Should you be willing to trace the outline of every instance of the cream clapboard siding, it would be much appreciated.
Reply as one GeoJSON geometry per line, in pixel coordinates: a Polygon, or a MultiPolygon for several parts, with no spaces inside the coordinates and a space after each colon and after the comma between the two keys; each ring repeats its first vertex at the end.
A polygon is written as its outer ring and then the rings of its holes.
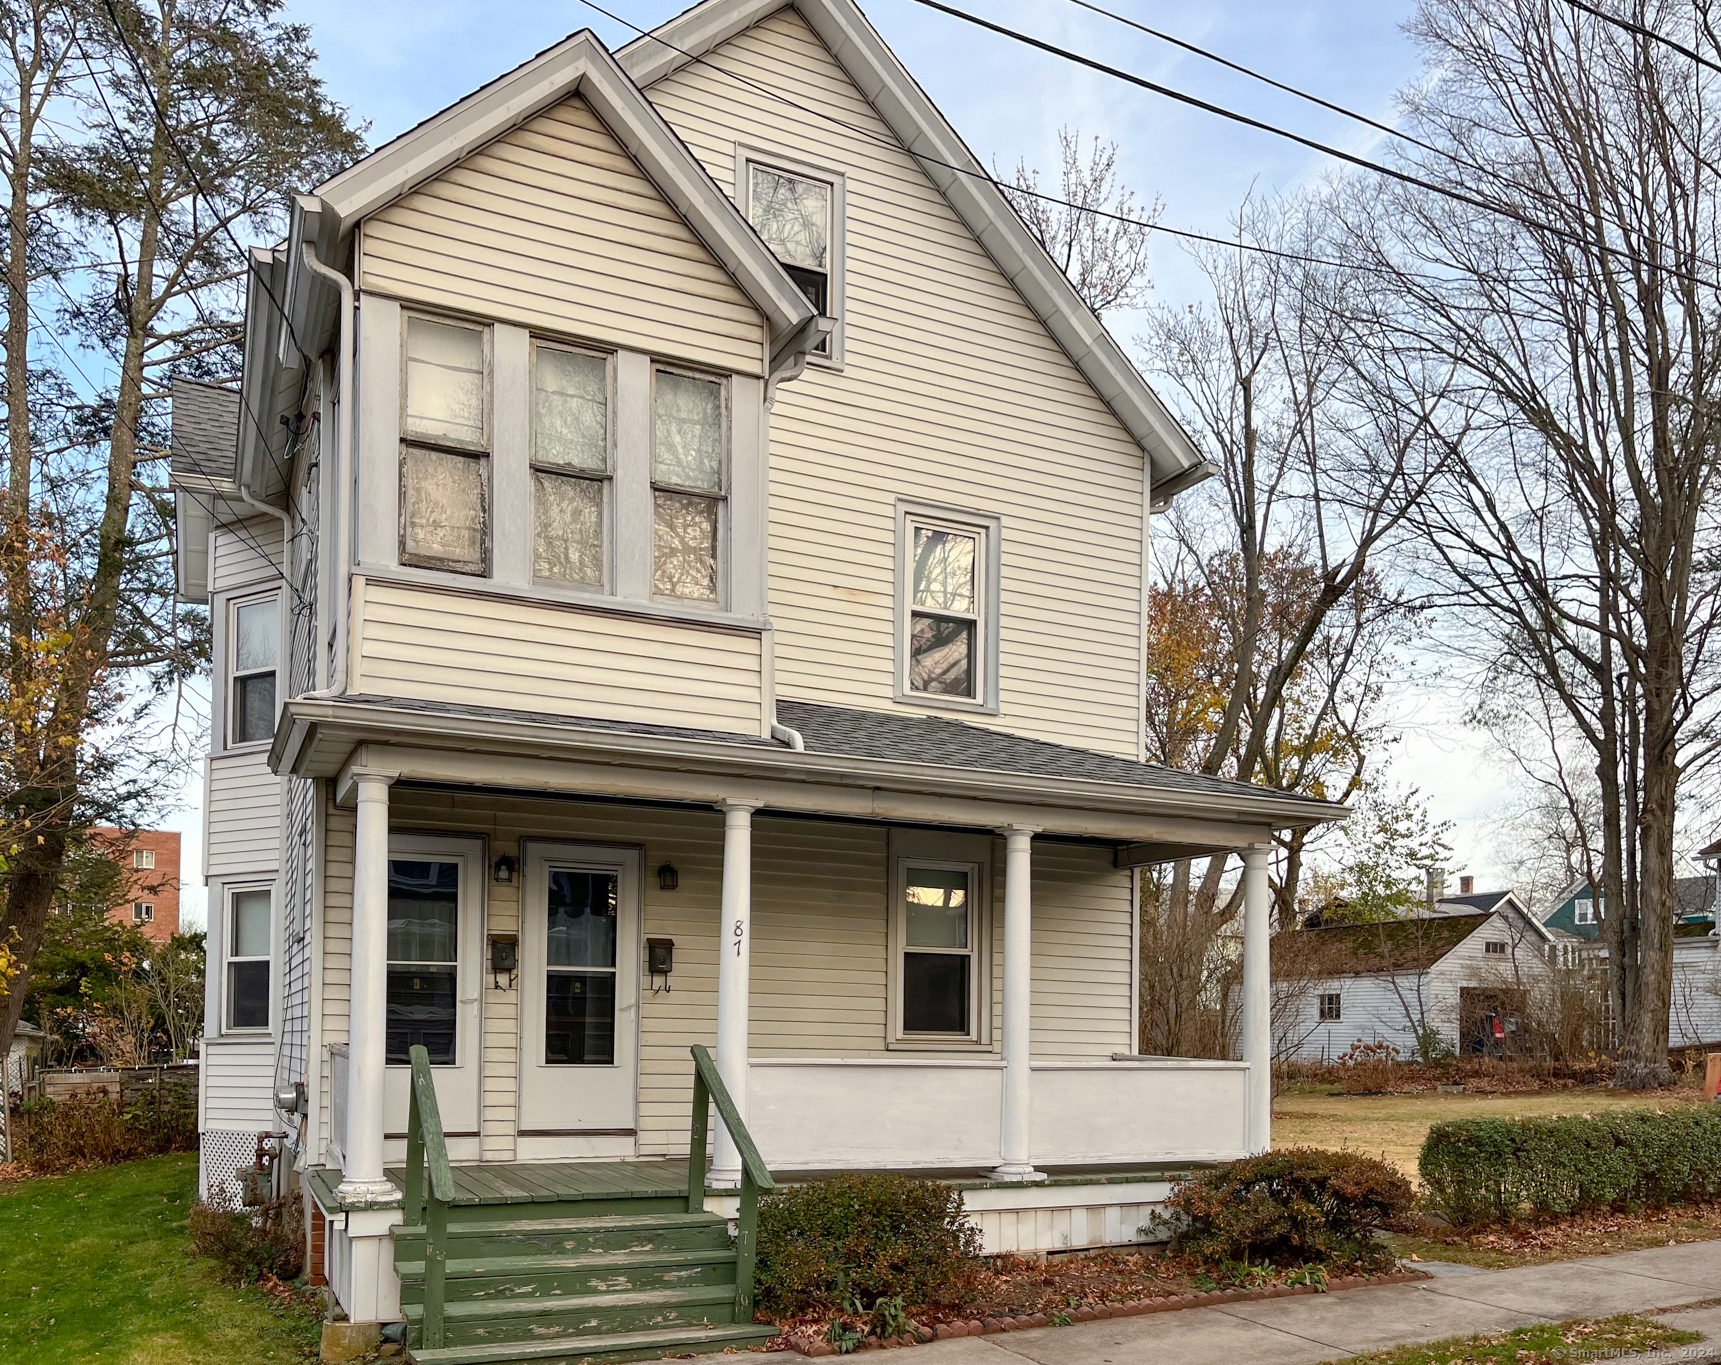
{"type": "Polygon", "coordinates": [[[580,717],[702,728],[758,735],[763,725],[763,675],[759,635],[681,623],[613,616],[550,604],[462,593],[370,579],[364,583],[362,636],[356,691],[580,717]]]}
{"type": "Polygon", "coordinates": [[[322,966],[321,1005],[322,1023],[321,1056],[316,1067],[323,1090],[319,1130],[313,1145],[315,1154],[325,1160],[330,1134],[330,1110],[328,1045],[349,1042],[352,965],[352,901],[355,812],[326,803],[324,811],[322,966]]]}
{"type": "Polygon", "coordinates": [[[407,300],[752,375],[763,373],[764,324],[752,304],[656,190],[583,100],[574,98],[548,110],[364,222],[361,247],[361,287],[407,300]]]}
{"type": "MultiPolygon", "coordinates": [[[[642,972],[639,1139],[644,1155],[685,1151],[691,1085],[690,1045],[715,1043],[722,820],[719,814],[401,789],[391,793],[391,827],[397,831],[483,834],[491,860],[531,839],[643,845],[645,934],[675,940],[675,968],[668,991],[653,992],[642,972]],[[679,889],[662,892],[653,871],[666,860],[679,869],[679,889]]],[[[888,833],[873,826],[775,818],[764,812],[755,819],[750,1043],[753,1056],[885,1056],[887,967],[886,925],[888,833]]],[[[1096,1058],[1129,1049],[1130,915],[1127,875],[1111,869],[1106,851],[1042,843],[1036,850],[1033,958],[1036,1056],[1096,1058]]],[[[485,1160],[508,1160],[514,1155],[519,994],[485,975],[482,1149],[485,1160]]],[[[347,1038],[350,973],[352,815],[336,809],[329,814],[326,857],[324,1041],[347,1038]]],[[[488,932],[517,933],[520,921],[516,887],[490,886],[488,932]]],[[[1002,962],[995,950],[994,997],[1002,962]]]]}
{"type": "Polygon", "coordinates": [[[218,527],[213,531],[213,554],[210,569],[210,588],[216,592],[225,592],[255,584],[279,583],[283,560],[283,536],[281,524],[276,517],[259,516],[235,523],[232,528],[218,527]]]}
{"type": "Polygon", "coordinates": [[[770,581],[778,696],[883,709],[893,698],[895,549],[894,500],[901,496],[1002,517],[1001,715],[971,719],[1021,733],[1134,757],[1138,752],[1140,600],[1143,535],[1142,454],[809,28],[788,8],[652,87],[647,93],[720,184],[733,193],[737,142],[789,154],[847,175],[845,365],[840,374],[814,367],[780,389],[772,416],[770,581]],[[832,114],[856,128],[853,132],[773,98],[769,91],[832,114]],[[766,88],[741,86],[712,67],[741,74],[766,88]]]}
{"type": "Polygon", "coordinates": [[[253,1038],[228,1037],[206,1041],[200,1065],[203,1071],[201,1127],[205,1130],[265,1131],[274,1127],[271,1103],[275,1043],[271,1037],[253,1038]]]}
{"type": "Polygon", "coordinates": [[[266,752],[254,749],[235,754],[213,756],[208,764],[206,873],[211,879],[267,875],[274,873],[278,864],[281,780],[268,769],[266,752]]]}

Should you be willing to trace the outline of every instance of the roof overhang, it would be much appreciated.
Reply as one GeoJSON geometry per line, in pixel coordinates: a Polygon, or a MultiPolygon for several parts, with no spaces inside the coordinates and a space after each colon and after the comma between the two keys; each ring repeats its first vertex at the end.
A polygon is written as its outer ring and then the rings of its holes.
{"type": "Polygon", "coordinates": [[[1346,809],[1237,787],[1212,793],[799,751],[738,736],[732,741],[580,727],[580,723],[453,714],[370,702],[294,699],[285,703],[270,756],[271,770],[303,777],[340,778],[356,761],[387,768],[415,781],[706,804],[754,796],[770,807],[836,816],[986,826],[1025,821],[1054,832],[1108,839],[1124,844],[1173,844],[1184,849],[1235,849],[1271,840],[1273,830],[1342,818],[1346,809]]]}
{"type": "Polygon", "coordinates": [[[827,47],[1032,310],[1145,453],[1155,503],[1160,503],[1216,472],[996,187],[987,171],[852,0],[706,0],[620,49],[616,59],[639,87],[647,88],[791,4],[827,47]]]}

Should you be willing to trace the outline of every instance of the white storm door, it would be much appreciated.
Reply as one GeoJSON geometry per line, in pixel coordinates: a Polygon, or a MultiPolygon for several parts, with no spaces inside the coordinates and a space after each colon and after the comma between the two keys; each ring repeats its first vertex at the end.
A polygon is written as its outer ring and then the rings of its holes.
{"type": "Polygon", "coordinates": [[[389,843],[386,1018],[385,1135],[396,1140],[406,1137],[411,1046],[422,1043],[429,1053],[443,1129],[449,1139],[477,1138],[480,1130],[480,1016],[484,843],[476,838],[394,835],[389,843]]]}
{"type": "Polygon", "coordinates": [[[526,845],[521,917],[521,1034],[519,1130],[520,1137],[635,1136],[637,1098],[642,854],[637,849],[536,842],[526,845]]]}

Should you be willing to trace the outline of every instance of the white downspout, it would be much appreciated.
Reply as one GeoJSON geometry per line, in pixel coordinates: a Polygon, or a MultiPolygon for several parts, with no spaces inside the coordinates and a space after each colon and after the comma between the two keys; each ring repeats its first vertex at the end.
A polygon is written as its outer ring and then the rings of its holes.
{"type": "Polygon", "coordinates": [[[334,502],[335,524],[333,536],[338,567],[336,600],[333,611],[337,632],[329,687],[304,694],[303,699],[327,699],[344,695],[347,684],[348,633],[345,621],[349,595],[350,559],[348,533],[351,497],[346,474],[353,447],[355,395],[353,391],[355,298],[353,286],[346,276],[319,261],[309,243],[301,243],[304,264],[314,274],[336,285],[340,296],[340,344],[338,360],[338,387],[340,414],[335,466],[330,482],[335,491],[334,502]]]}

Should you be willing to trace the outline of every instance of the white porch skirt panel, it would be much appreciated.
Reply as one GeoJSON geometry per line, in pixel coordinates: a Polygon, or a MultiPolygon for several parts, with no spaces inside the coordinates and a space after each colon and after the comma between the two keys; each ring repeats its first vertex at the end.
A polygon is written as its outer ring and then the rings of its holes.
{"type": "Polygon", "coordinates": [[[241,1195],[237,1173],[254,1164],[258,1137],[264,1135],[262,1131],[206,1130],[200,1133],[199,1196],[206,1204],[239,1209],[241,1195]]]}

